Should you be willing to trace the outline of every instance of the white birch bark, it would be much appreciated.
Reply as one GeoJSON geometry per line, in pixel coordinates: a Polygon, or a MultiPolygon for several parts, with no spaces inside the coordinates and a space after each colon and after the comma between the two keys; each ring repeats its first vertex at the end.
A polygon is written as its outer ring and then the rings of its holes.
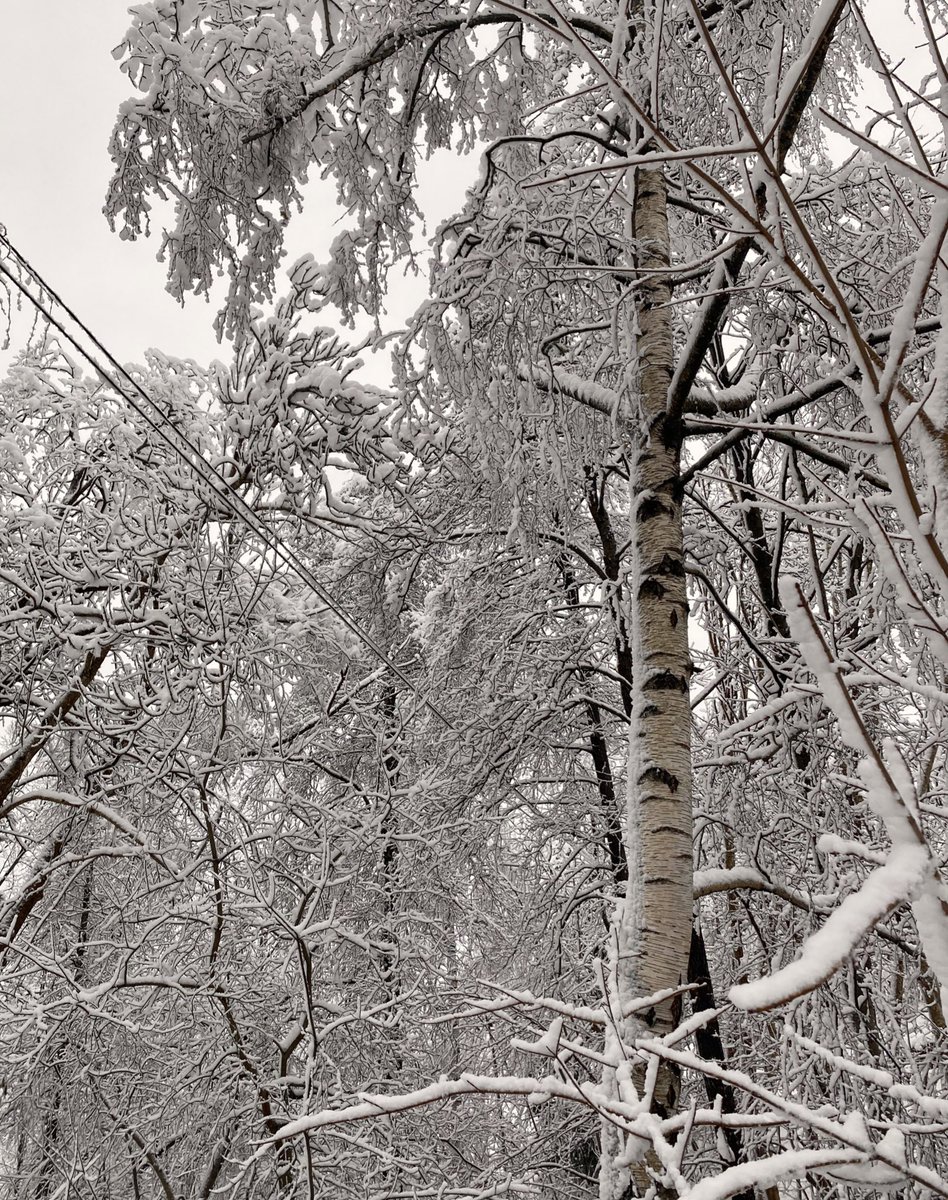
{"type": "MultiPolygon", "coordinates": [[[[690,736],[688,613],[684,567],[680,475],[681,422],[666,409],[674,356],[667,277],[669,245],[665,179],[661,170],[639,170],[635,182],[634,219],[639,269],[645,273],[637,311],[637,361],[641,410],[629,425],[631,564],[627,589],[633,660],[633,702],[630,722],[625,836],[629,875],[626,898],[617,913],[615,982],[622,1011],[632,998],[676,988],[686,979],[692,920],[692,780],[690,736]]],[[[650,1179],[643,1163],[632,1165],[632,1193],[629,1189],[629,1170],[619,1159],[621,1136],[609,1125],[604,1127],[600,1188],[602,1200],[643,1193],[650,1179]]],[[[677,1073],[662,1065],[650,1104],[659,1114],[670,1115],[677,1106],[677,1073]]],[[[661,1037],[678,1023],[680,1003],[674,997],[645,1012],[644,1023],[661,1037]]],[[[642,1016],[620,1022],[623,1040],[629,1041],[642,1029],[642,1016]]],[[[643,1071],[633,1072],[637,1091],[643,1087],[643,1071]]]]}

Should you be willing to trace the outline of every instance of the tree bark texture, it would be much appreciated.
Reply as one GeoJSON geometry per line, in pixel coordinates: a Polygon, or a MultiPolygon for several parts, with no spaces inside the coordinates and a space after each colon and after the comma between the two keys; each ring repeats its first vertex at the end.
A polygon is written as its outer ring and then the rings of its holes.
{"type": "MultiPolygon", "coordinates": [[[[683,555],[680,420],[666,408],[673,367],[673,346],[667,277],[669,249],[665,178],[660,170],[642,170],[636,176],[635,235],[640,247],[639,268],[647,273],[638,309],[638,356],[641,412],[631,432],[632,584],[630,600],[633,637],[633,707],[630,735],[627,854],[638,881],[630,896],[638,902],[626,905],[626,919],[636,924],[625,933],[631,960],[626,976],[639,996],[678,986],[687,976],[692,910],[692,788],[689,685],[691,670],[687,623],[688,610],[683,555]]],[[[647,1019],[655,1033],[665,1034],[677,1023],[677,1002],[659,1003],[647,1019]]]]}
{"type": "MultiPolygon", "coordinates": [[[[662,170],[638,170],[635,181],[633,231],[641,280],[636,311],[639,408],[629,419],[627,455],[630,467],[631,567],[627,585],[633,671],[627,788],[626,853],[630,871],[626,898],[618,913],[616,979],[619,1003],[677,987],[687,979],[692,917],[692,780],[690,732],[688,613],[683,555],[680,417],[667,409],[675,356],[667,274],[670,259],[666,183],[662,170]]],[[[610,1161],[620,1141],[614,1130],[604,1130],[601,1181],[602,1200],[641,1194],[650,1182],[644,1163],[634,1166],[631,1173],[610,1161]]],[[[662,1066],[650,1101],[659,1115],[674,1113],[678,1098],[677,1072],[662,1066]]],[[[652,1033],[663,1036],[679,1023],[680,997],[659,1001],[643,1016],[652,1033]]],[[[627,1042],[641,1031],[641,1016],[622,1024],[627,1042]]],[[[633,1071],[635,1087],[641,1093],[645,1068],[633,1071]]]]}

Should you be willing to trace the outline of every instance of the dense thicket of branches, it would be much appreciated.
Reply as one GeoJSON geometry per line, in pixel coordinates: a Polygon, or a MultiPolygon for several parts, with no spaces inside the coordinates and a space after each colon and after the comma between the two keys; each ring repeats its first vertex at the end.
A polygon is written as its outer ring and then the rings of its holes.
{"type": "MultiPolygon", "coordinates": [[[[233,339],[233,365],[209,371],[159,355],[133,374],[83,372],[63,336],[32,346],[3,382],[0,440],[0,1180],[10,1198],[97,1197],[731,1197],[948,1196],[946,784],[948,629],[948,333],[943,333],[945,5],[919,0],[914,13],[925,65],[904,77],[888,66],[855,1],[539,0],[510,3],[158,0],[134,7],[122,64],[137,89],[114,130],[110,219],[138,235],[156,193],[176,201],[163,244],[173,292],[205,291],[220,270],[231,282],[219,329],[233,339]],[[464,210],[438,230],[431,296],[398,343],[391,391],[364,385],[356,352],[316,321],[380,311],[388,272],[416,250],[416,166],[427,151],[447,146],[482,162],[464,210]],[[283,230],[313,168],[333,179],[350,217],[328,264],[301,259],[274,301],[283,230]],[[858,62],[881,78],[889,108],[862,133],[852,127],[858,62]],[[829,159],[827,129],[850,138],[851,157],[829,159]]],[[[7,284],[31,287],[29,268],[2,242],[7,284]]]]}

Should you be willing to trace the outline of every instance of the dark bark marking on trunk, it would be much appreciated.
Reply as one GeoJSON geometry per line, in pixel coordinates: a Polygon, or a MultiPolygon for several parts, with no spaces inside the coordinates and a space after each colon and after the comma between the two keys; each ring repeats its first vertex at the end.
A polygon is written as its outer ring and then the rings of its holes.
{"type": "Polygon", "coordinates": [[[673,793],[677,792],[680,782],[677,777],[666,769],[658,766],[652,766],[643,771],[638,778],[640,784],[650,781],[658,782],[663,784],[673,793]]]}

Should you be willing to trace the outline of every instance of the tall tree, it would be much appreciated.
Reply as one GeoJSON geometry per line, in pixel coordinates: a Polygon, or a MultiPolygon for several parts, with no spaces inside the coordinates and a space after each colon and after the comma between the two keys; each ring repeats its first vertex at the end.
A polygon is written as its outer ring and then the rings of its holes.
{"type": "MultiPolygon", "coordinates": [[[[18,654],[34,654],[44,702],[20,688],[4,815],[31,810],[35,770],[66,773],[44,800],[105,819],[169,874],[163,887],[124,870],[104,893],[95,853],[35,821],[26,865],[11,848],[11,922],[40,982],[17,987],[16,1177],[23,1196],[50,1194],[71,1153],[93,1186],[256,1194],[476,1195],[541,1189],[560,1196],[775,1196],[788,1179],[807,1197],[877,1186],[948,1195],[937,1143],[944,1102],[946,896],[942,884],[946,603],[942,278],[944,142],[939,117],[941,6],[916,6],[934,75],[909,85],[888,68],[856,4],[743,2],[242,3],[193,0],[136,6],[123,64],[141,94],[124,106],[113,140],[112,218],[141,233],[152,192],[175,196],[176,221],[163,240],[174,292],[203,291],[221,268],[232,283],[219,326],[237,342],[232,372],[174,387],[175,411],[255,514],[296,546],[297,566],[206,500],[199,512],[172,495],[149,514],[111,449],[104,496],[13,502],[10,528],[31,527],[7,610],[18,654]],[[132,958],[148,953],[188,964],[150,973],[149,1036],[173,1026],[181,993],[203,1016],[175,1042],[178,1063],[229,1063],[205,1124],[162,1118],[146,1088],[149,1037],[129,1077],[69,1069],[29,1023],[28,993],[76,1009],[123,994],[132,958]],[[298,326],[326,303],[379,316],[388,272],[415,254],[417,159],[439,146],[481,156],[464,211],[438,230],[431,296],[400,342],[392,395],[357,386],[341,347],[298,326]],[[334,178],[351,219],[326,265],[296,264],[293,298],[265,319],[285,225],[313,166],[334,178]],[[135,610],[73,599],[91,580],[58,547],[92,539],[94,522],[135,528],[135,610]],[[101,997],[85,976],[109,954],[37,950],[54,919],[83,947],[110,944],[117,895],[142,897],[126,958],[101,997]],[[881,75],[893,140],[847,126],[859,54],[881,75]],[[156,638],[169,616],[202,630],[199,679],[186,641],[156,638]],[[341,611],[346,635],[302,601],[310,580],[341,611]],[[68,1125],[93,1078],[99,1125],[68,1125]],[[827,127],[857,143],[842,166],[824,152],[827,127]],[[66,904],[43,881],[62,867],[74,871],[66,904]],[[156,814],[145,772],[157,760],[166,805],[156,814]],[[47,1075],[35,1113],[27,1105],[33,1064],[47,1075]],[[84,666],[56,666],[81,633],[84,666]],[[42,635],[26,650],[21,602],[42,635]],[[170,528],[196,537],[182,558],[170,528]],[[155,731],[147,756],[131,730],[155,731]]],[[[95,438],[70,442],[86,480],[95,438]]],[[[12,430],[12,444],[41,460],[30,432],[12,430]]],[[[40,375],[41,403],[63,406],[40,375]]]]}

